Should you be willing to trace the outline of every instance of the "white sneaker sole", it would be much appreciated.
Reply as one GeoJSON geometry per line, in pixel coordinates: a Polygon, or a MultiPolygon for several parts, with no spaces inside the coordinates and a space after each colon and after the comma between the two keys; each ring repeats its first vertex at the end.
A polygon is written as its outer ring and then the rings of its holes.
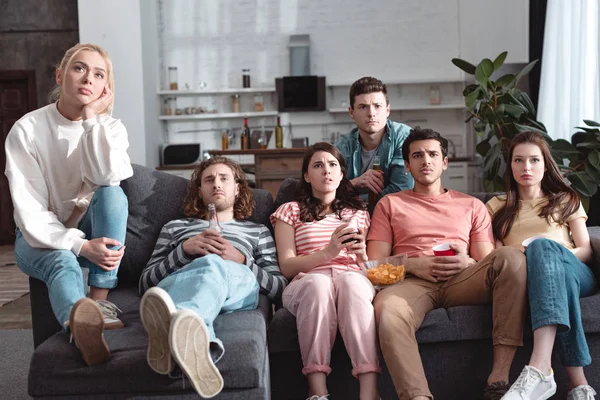
{"type": "Polygon", "coordinates": [[[140,304],[140,315],[142,323],[148,334],[149,343],[147,353],[147,361],[149,365],[155,372],[165,375],[173,370],[174,364],[172,360],[169,342],[169,332],[172,316],[176,312],[176,308],[172,300],[166,291],[157,287],[153,287],[146,292],[142,298],[140,304]]]}
{"type": "Polygon", "coordinates": [[[110,351],[103,337],[104,323],[103,315],[95,301],[88,298],[81,298],[73,307],[70,315],[69,328],[84,361],[89,366],[106,363],[110,358],[110,351]]]}
{"type": "Polygon", "coordinates": [[[210,343],[208,331],[204,323],[198,315],[190,310],[182,310],[176,312],[172,320],[170,329],[169,342],[173,356],[175,360],[187,376],[198,394],[204,398],[211,398],[220,393],[224,385],[223,379],[219,371],[214,364],[210,355],[209,348],[210,343]]]}

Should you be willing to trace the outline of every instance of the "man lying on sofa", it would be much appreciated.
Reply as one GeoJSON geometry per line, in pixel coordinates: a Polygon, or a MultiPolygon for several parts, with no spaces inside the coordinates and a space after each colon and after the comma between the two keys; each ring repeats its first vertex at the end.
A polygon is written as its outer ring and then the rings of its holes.
{"type": "Polygon", "coordinates": [[[376,206],[367,240],[367,252],[369,259],[383,258],[395,254],[405,254],[409,257],[405,265],[406,272],[412,275],[401,284],[386,288],[378,294],[374,302],[381,349],[398,395],[400,399],[432,399],[424,372],[415,335],[426,314],[436,308],[493,303],[493,327],[494,363],[484,391],[484,399],[499,399],[508,389],[508,374],[517,346],[521,346],[526,304],[526,262],[523,253],[516,249],[504,247],[495,250],[490,217],[483,203],[476,198],[442,187],[441,176],[448,163],[447,155],[448,141],[434,130],[415,127],[403,143],[403,154],[407,171],[413,175],[415,182],[414,188],[385,196],[376,206]],[[450,243],[455,255],[433,256],[433,246],[450,243]]]}
{"type": "Polygon", "coordinates": [[[194,170],[184,203],[184,213],[188,218],[168,222],[162,229],[152,256],[140,277],[139,290],[144,294],[140,304],[140,317],[149,337],[147,362],[154,371],[176,377],[174,360],[187,376],[200,396],[207,398],[217,395],[223,389],[223,379],[215,364],[224,354],[223,343],[215,336],[213,321],[220,313],[257,308],[259,291],[271,299],[278,298],[287,282],[278,266],[275,246],[270,230],[263,225],[244,220],[253,214],[255,203],[243,172],[238,164],[224,157],[214,157],[199,164],[194,170]],[[208,227],[207,206],[214,203],[221,231],[208,227]]]}

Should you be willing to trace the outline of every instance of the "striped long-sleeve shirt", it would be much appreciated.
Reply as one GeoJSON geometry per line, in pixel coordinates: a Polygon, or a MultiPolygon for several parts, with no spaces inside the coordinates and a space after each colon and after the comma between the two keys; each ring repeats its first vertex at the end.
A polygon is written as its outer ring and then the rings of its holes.
{"type": "MultiPolygon", "coordinates": [[[[223,237],[245,256],[247,265],[255,275],[260,287],[260,292],[266,295],[269,299],[274,299],[280,296],[287,282],[286,278],[281,274],[278,263],[275,244],[270,231],[263,225],[248,221],[231,220],[219,223],[223,229],[223,237]]],[[[195,257],[188,257],[183,250],[183,243],[188,239],[204,231],[208,226],[208,222],[200,219],[188,218],[170,221],[162,228],[151,258],[140,276],[139,289],[141,295],[151,287],[156,286],[160,281],[193,261],[195,257]]]]}

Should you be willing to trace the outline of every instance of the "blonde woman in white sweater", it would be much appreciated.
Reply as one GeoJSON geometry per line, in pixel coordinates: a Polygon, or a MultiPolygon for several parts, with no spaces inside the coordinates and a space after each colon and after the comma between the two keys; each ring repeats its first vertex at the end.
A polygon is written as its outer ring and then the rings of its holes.
{"type": "Polygon", "coordinates": [[[6,139],[6,172],[9,182],[17,228],[15,247],[17,263],[23,272],[46,283],[53,311],[60,324],[71,331],[85,362],[89,365],[103,363],[111,357],[103,336],[103,329],[123,327],[122,323],[116,316],[116,306],[106,300],[109,290],[117,285],[117,270],[125,250],[124,245],[128,212],[127,199],[119,186],[120,181],[134,175],[127,152],[128,145],[127,132],[121,121],[110,116],[114,100],[114,80],[111,60],[101,47],[89,44],[78,44],[67,51],[56,71],[56,88],[51,94],[52,103],[27,114],[15,123],[6,139]],[[90,298],[86,297],[81,268],[89,268],[90,298]]]}

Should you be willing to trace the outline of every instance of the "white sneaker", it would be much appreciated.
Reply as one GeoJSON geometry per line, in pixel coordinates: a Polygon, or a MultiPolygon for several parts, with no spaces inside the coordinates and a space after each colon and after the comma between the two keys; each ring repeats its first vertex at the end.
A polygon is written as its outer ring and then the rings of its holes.
{"type": "Polygon", "coordinates": [[[123,322],[117,318],[117,312],[122,312],[115,304],[107,300],[96,300],[96,304],[97,303],[103,315],[104,319],[104,329],[119,329],[124,327],[123,322]]]}
{"type": "Polygon", "coordinates": [[[172,318],[169,335],[169,341],[171,352],[175,360],[189,379],[196,392],[203,398],[210,398],[215,396],[223,390],[224,383],[223,379],[219,371],[213,362],[210,352],[210,340],[208,330],[204,322],[195,312],[186,309],[177,311],[172,318]]]}
{"type": "Polygon", "coordinates": [[[505,395],[500,400],[544,400],[549,398],[556,393],[556,384],[554,378],[554,374],[552,370],[550,376],[545,376],[539,369],[527,365],[524,368],[518,378],[505,395]]]}
{"type": "Polygon", "coordinates": [[[567,400],[595,400],[596,391],[592,387],[588,385],[581,385],[568,392],[567,400]]]}
{"type": "Polygon", "coordinates": [[[169,332],[172,316],[176,311],[175,305],[167,292],[159,287],[151,287],[143,296],[140,302],[140,315],[142,323],[148,334],[149,342],[147,352],[147,361],[149,365],[155,372],[165,375],[172,371],[174,366],[169,345],[169,332]]]}
{"type": "Polygon", "coordinates": [[[329,394],[322,396],[315,395],[311,396],[305,400],[328,400],[329,394]]]}

